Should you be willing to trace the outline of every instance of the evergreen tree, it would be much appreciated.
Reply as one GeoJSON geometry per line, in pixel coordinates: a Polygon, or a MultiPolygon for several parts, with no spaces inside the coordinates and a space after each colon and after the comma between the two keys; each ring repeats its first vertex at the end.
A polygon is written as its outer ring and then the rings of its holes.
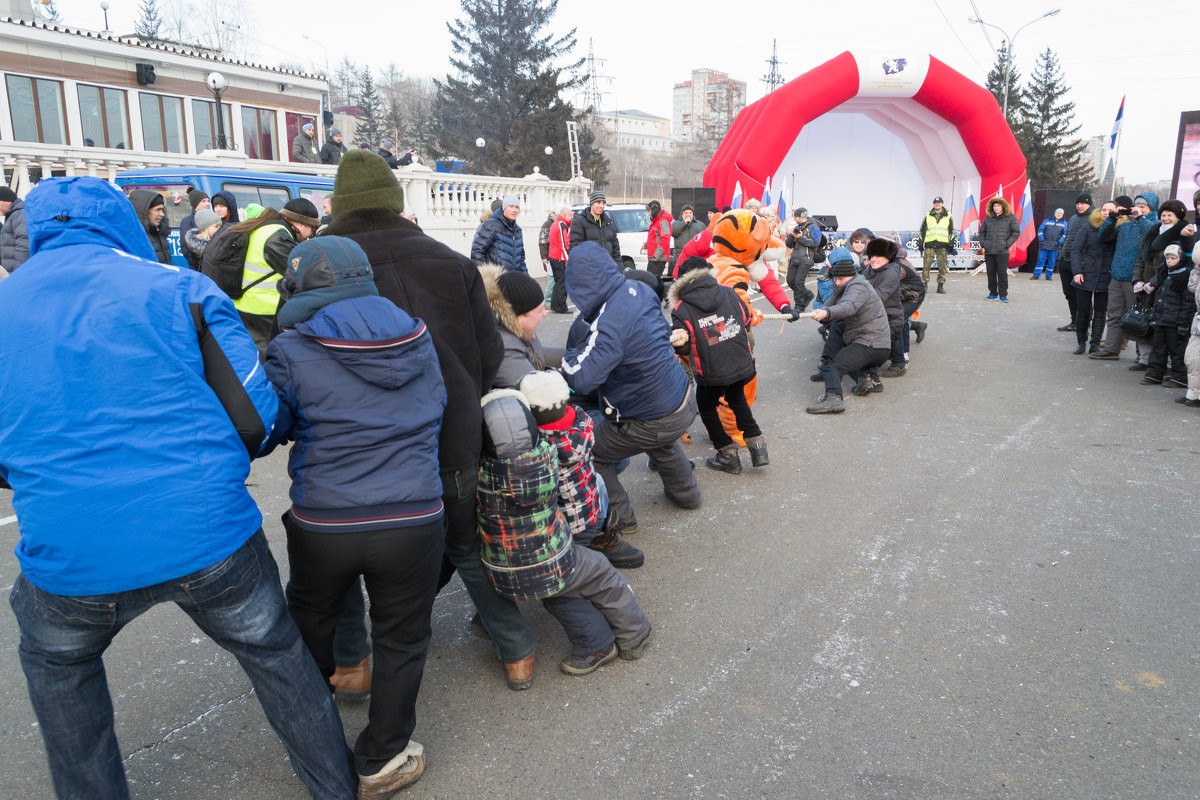
{"type": "Polygon", "coordinates": [[[452,38],[451,65],[458,73],[436,82],[437,94],[433,116],[438,135],[434,156],[452,156],[469,160],[472,172],[517,176],[527,174],[537,165],[557,180],[571,176],[566,124],[576,113],[562,95],[583,81],[576,73],[583,59],[558,67],[555,62],[575,48],[575,29],[556,39],[544,32],[557,9],[557,0],[461,0],[462,15],[447,24],[452,38]],[[482,149],[475,145],[479,138],[487,142],[482,149]],[[550,157],[544,153],[547,145],[555,150],[550,157]]]}
{"type": "Polygon", "coordinates": [[[1002,110],[1005,106],[1005,68],[1007,63],[1007,113],[1006,118],[1013,132],[1017,136],[1019,124],[1024,115],[1025,97],[1020,85],[1020,74],[1013,63],[1006,43],[1002,43],[997,53],[996,62],[987,76],[985,86],[994,96],[1002,110]]]}
{"type": "Polygon", "coordinates": [[[359,107],[360,115],[355,135],[357,142],[365,142],[374,150],[378,149],[386,134],[382,121],[382,103],[369,68],[364,66],[359,77],[359,85],[355,104],[359,107]]]}
{"type": "Polygon", "coordinates": [[[343,57],[342,61],[336,67],[330,81],[330,104],[332,108],[341,108],[353,105],[357,94],[360,70],[348,57],[343,57]]]}
{"type": "Polygon", "coordinates": [[[1039,57],[1025,90],[1018,139],[1027,161],[1027,174],[1033,188],[1090,188],[1094,180],[1093,170],[1084,158],[1085,142],[1071,139],[1082,127],[1074,122],[1074,103],[1065,99],[1070,87],[1065,83],[1057,58],[1048,47],[1039,57]]]}
{"type": "Polygon", "coordinates": [[[139,38],[154,40],[159,38],[163,22],[161,14],[157,4],[157,0],[142,0],[138,9],[138,17],[135,23],[135,33],[139,38]]]}

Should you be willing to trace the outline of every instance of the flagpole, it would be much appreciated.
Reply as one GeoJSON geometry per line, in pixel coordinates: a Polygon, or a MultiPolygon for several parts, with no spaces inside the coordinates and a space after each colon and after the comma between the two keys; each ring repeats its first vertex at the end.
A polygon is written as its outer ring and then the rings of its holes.
{"type": "Polygon", "coordinates": [[[1123,130],[1119,130],[1117,134],[1116,144],[1113,150],[1112,160],[1113,173],[1114,177],[1113,179],[1112,194],[1114,197],[1118,195],[1117,186],[1118,175],[1117,170],[1120,143],[1123,135],[1123,130]]]}

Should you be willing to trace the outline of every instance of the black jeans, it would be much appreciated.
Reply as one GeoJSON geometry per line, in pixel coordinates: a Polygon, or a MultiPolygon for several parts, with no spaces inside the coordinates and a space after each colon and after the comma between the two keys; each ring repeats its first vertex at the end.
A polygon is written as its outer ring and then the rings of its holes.
{"type": "Polygon", "coordinates": [[[565,281],[565,260],[549,259],[554,284],[551,297],[551,310],[560,313],[568,313],[567,296],[565,281]]]}
{"type": "Polygon", "coordinates": [[[847,375],[856,380],[864,373],[877,378],[878,367],[888,360],[891,348],[872,348],[860,343],[852,343],[841,348],[832,361],[822,367],[821,373],[825,383],[827,393],[842,397],[842,376],[847,375]]]}
{"type": "Polygon", "coordinates": [[[1008,289],[1008,273],[1007,269],[1009,260],[1008,251],[1005,250],[998,254],[987,252],[984,258],[987,272],[988,288],[989,295],[997,295],[1001,297],[1007,297],[1008,289]]]}
{"type": "Polygon", "coordinates": [[[1187,381],[1187,368],[1184,363],[1184,355],[1189,337],[1187,333],[1182,333],[1176,325],[1155,325],[1153,329],[1153,345],[1147,360],[1146,378],[1158,378],[1171,377],[1186,385],[1187,381]],[[1170,359],[1170,373],[1166,372],[1168,359],[1170,359]]]}
{"type": "Polygon", "coordinates": [[[750,378],[727,385],[709,386],[697,384],[696,391],[696,399],[699,415],[714,446],[718,449],[734,444],[733,440],[723,427],[718,412],[719,401],[723,397],[734,414],[738,428],[742,431],[745,439],[761,436],[762,432],[753,416],[745,395],[745,386],[754,376],[750,378]]]}
{"type": "Polygon", "coordinates": [[[288,588],[288,605],[305,643],[326,680],[334,673],[333,639],[336,622],[348,587],[357,586],[359,574],[363,576],[369,597],[375,658],[372,673],[372,691],[367,727],[360,733],[354,747],[355,770],[361,775],[375,774],[407,746],[415,725],[415,708],[431,633],[431,614],[444,544],[443,523],[439,520],[418,526],[352,533],[311,532],[295,524],[289,512],[283,515],[291,573],[288,588]]]}
{"type": "Polygon", "coordinates": [[[1087,343],[1098,346],[1103,336],[1108,303],[1108,297],[1107,286],[1105,291],[1091,292],[1075,286],[1075,312],[1074,321],[1076,326],[1077,342],[1081,346],[1087,343]],[[1088,336],[1089,322],[1091,327],[1090,341],[1088,336]]]}
{"type": "Polygon", "coordinates": [[[667,264],[667,261],[659,261],[649,260],[647,263],[647,270],[657,278],[661,279],[667,264]]]}
{"type": "Polygon", "coordinates": [[[807,263],[791,261],[788,267],[786,278],[786,283],[793,291],[793,303],[796,310],[803,310],[814,298],[814,293],[805,286],[806,277],[812,265],[807,263]]]}
{"type": "Polygon", "coordinates": [[[1074,321],[1078,330],[1078,302],[1077,287],[1073,282],[1073,274],[1070,261],[1070,252],[1060,251],[1057,268],[1063,292],[1069,307],[1070,320],[1074,321]]]}

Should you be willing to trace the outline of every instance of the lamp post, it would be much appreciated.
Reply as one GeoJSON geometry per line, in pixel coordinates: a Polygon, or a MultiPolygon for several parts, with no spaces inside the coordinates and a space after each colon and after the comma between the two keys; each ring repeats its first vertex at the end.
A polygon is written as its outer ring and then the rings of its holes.
{"type": "Polygon", "coordinates": [[[547,177],[549,177],[549,157],[553,155],[554,149],[552,146],[547,146],[544,148],[544,152],[547,157],[547,177]]]}
{"type": "Polygon", "coordinates": [[[1018,28],[1015,34],[1009,36],[1005,30],[996,25],[984,21],[976,17],[969,18],[967,22],[994,28],[1004,36],[1007,44],[1003,75],[1003,114],[1007,121],[1007,117],[1009,86],[1008,78],[1009,72],[1009,66],[1013,58],[1014,39],[1026,28],[1042,19],[1060,14],[1060,8],[1053,8],[1018,28]]]}
{"type": "Polygon", "coordinates": [[[221,94],[227,85],[226,80],[220,72],[210,72],[206,79],[206,84],[213,94],[215,99],[215,105],[217,133],[217,149],[222,150],[227,149],[227,143],[221,103],[221,94]]]}
{"type": "Polygon", "coordinates": [[[109,3],[105,0],[101,1],[100,6],[103,12],[104,18],[104,32],[109,32],[108,14],[107,13],[110,7],[109,3]]]}

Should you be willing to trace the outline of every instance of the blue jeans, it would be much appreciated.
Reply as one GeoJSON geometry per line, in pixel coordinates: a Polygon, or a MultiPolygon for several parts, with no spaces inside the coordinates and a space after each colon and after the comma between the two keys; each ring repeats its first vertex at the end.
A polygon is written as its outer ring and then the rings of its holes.
{"type": "Polygon", "coordinates": [[[9,599],[20,629],[19,655],[43,738],[57,797],[81,800],[126,800],[129,794],[113,723],[113,709],[102,660],[106,648],[123,627],[156,604],[174,601],[215,642],[235,656],[249,677],[269,722],[284,744],[294,768],[313,798],[345,800],[356,797],[357,783],[339,714],[324,679],[309,655],[284,602],[279,573],[261,529],[231,556],[195,573],[145,588],[99,596],[67,597],[45,592],[18,575],[9,599]]]}

